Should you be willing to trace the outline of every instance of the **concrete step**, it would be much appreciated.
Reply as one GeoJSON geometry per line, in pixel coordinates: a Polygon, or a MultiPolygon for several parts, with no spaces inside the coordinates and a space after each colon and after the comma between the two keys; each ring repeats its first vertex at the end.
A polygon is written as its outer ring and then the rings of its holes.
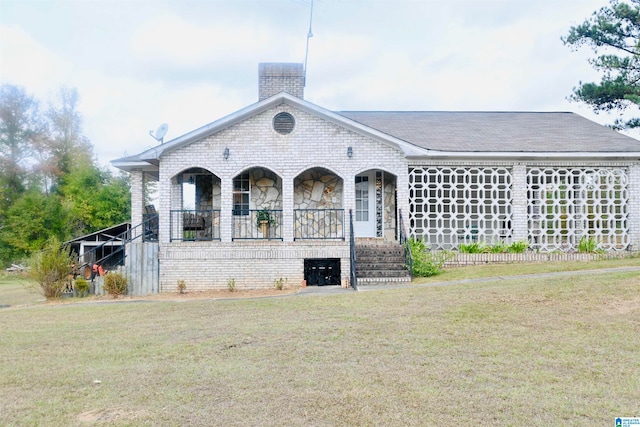
{"type": "Polygon", "coordinates": [[[377,244],[373,245],[367,244],[357,244],[356,242],[356,248],[360,248],[381,249],[396,248],[400,248],[402,247],[399,243],[395,242],[391,243],[388,242],[384,244],[377,244]]]}
{"type": "Polygon", "coordinates": [[[400,244],[396,241],[393,241],[387,240],[380,238],[356,238],[355,240],[356,246],[376,246],[395,245],[400,244]]]}
{"type": "Polygon", "coordinates": [[[380,278],[387,278],[398,277],[398,278],[410,276],[409,271],[405,269],[403,270],[357,270],[356,273],[357,277],[380,278]]]}
{"type": "Polygon", "coordinates": [[[410,282],[410,274],[405,265],[404,248],[397,242],[391,242],[378,239],[373,240],[361,240],[356,242],[356,272],[359,283],[368,285],[375,284],[380,284],[403,283],[410,282]]]}
{"type": "Polygon", "coordinates": [[[379,286],[399,284],[411,284],[411,278],[407,276],[408,277],[390,278],[357,278],[358,286],[379,286]]]}
{"type": "Polygon", "coordinates": [[[365,263],[358,261],[357,266],[358,271],[381,270],[394,270],[396,271],[401,270],[405,270],[404,258],[401,261],[393,263],[387,263],[375,262],[365,263]]]}
{"type": "Polygon", "coordinates": [[[359,251],[357,250],[355,255],[359,258],[365,258],[370,257],[374,258],[387,257],[404,257],[404,250],[397,251],[399,250],[392,250],[394,251],[388,250],[381,251],[363,250],[359,251]]]}
{"type": "Polygon", "coordinates": [[[371,265],[379,265],[383,266],[394,265],[394,264],[399,265],[405,265],[405,258],[403,257],[401,258],[357,258],[356,260],[357,264],[361,266],[366,266],[364,267],[371,265]]]}

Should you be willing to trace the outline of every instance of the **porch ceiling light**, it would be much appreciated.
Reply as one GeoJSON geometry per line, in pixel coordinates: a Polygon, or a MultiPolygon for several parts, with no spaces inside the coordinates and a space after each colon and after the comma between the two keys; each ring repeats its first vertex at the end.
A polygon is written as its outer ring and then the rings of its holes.
{"type": "Polygon", "coordinates": [[[353,154],[353,150],[352,146],[349,146],[347,149],[347,156],[350,158],[352,158],[353,154]]]}
{"type": "Polygon", "coordinates": [[[228,159],[230,155],[230,151],[228,147],[226,147],[223,154],[225,160],[227,160],[228,159]]]}

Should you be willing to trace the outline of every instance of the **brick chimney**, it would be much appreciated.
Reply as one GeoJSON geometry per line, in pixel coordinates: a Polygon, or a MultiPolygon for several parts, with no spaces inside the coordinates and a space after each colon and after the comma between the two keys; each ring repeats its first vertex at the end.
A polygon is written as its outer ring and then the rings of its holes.
{"type": "Polygon", "coordinates": [[[304,94],[304,73],[303,64],[299,63],[259,63],[259,101],[260,101],[283,91],[302,99],[304,94]]]}

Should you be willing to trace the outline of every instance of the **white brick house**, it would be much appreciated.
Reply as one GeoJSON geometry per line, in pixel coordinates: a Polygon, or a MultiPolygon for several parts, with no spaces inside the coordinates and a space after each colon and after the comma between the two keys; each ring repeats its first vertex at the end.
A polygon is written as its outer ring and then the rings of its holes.
{"type": "Polygon", "coordinates": [[[532,248],[541,251],[574,251],[581,237],[592,237],[605,250],[628,250],[640,244],[640,142],[571,113],[470,112],[333,112],[303,100],[304,75],[301,64],[260,64],[259,102],[135,156],[113,160],[113,165],[132,174],[132,225],[143,222],[144,179],[158,180],[159,198],[159,286],[152,291],[175,291],[177,280],[185,280],[189,289],[225,288],[231,279],[240,287],[271,287],[280,277],[296,285],[308,276],[311,263],[324,260],[332,262],[334,278],[349,282],[351,214],[355,236],[396,242],[402,224],[409,235],[426,239],[433,249],[455,249],[462,241],[477,240],[489,242],[527,240],[532,248]],[[264,225],[258,221],[266,210],[270,219],[264,225]]]}

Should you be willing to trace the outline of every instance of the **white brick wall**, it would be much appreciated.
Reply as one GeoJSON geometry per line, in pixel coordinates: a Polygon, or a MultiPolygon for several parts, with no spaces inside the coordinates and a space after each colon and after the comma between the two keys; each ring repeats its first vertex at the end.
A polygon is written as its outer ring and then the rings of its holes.
{"type": "Polygon", "coordinates": [[[131,218],[132,226],[136,226],[142,222],[144,205],[143,172],[140,171],[130,172],[131,198],[131,218]]]}
{"type": "MultiPolygon", "coordinates": [[[[294,241],[293,213],[294,203],[294,178],[305,170],[320,167],[330,170],[343,179],[344,184],[343,203],[347,219],[349,209],[354,209],[355,192],[354,175],[372,169],[384,170],[397,176],[398,205],[404,212],[408,212],[408,166],[403,154],[396,148],[364,137],[287,105],[283,104],[235,125],[210,137],[168,154],[161,159],[159,188],[160,198],[160,291],[174,291],[178,279],[185,280],[190,289],[226,288],[228,279],[235,279],[238,287],[271,287],[277,278],[288,278],[290,283],[300,284],[303,278],[303,259],[308,258],[341,258],[341,278],[346,281],[349,276],[349,241],[294,241]],[[242,172],[253,167],[263,167],[271,170],[282,179],[283,241],[232,241],[232,179],[242,172]],[[181,209],[181,190],[175,179],[176,175],[191,167],[204,168],[220,178],[222,193],[221,220],[221,242],[169,242],[169,209],[181,209]],[[272,129],[273,116],[282,111],[290,112],[296,120],[295,130],[289,135],[281,135],[272,129]],[[223,156],[225,148],[229,148],[230,156],[226,161],[223,156]],[[353,147],[353,156],[349,158],[346,151],[349,146],[353,147]]],[[[349,234],[348,223],[345,228],[345,236],[349,234]]]]}
{"type": "Polygon", "coordinates": [[[303,64],[297,63],[261,63],[259,66],[259,101],[284,91],[303,100],[304,96],[305,76],[303,64]]]}
{"type": "Polygon", "coordinates": [[[640,249],[640,164],[635,163],[629,167],[629,199],[628,203],[630,228],[630,239],[632,247],[636,251],[640,249]]]}
{"type": "Polygon", "coordinates": [[[519,163],[515,163],[512,169],[513,177],[513,185],[512,198],[513,196],[512,208],[513,234],[512,241],[516,242],[517,241],[527,240],[528,233],[527,204],[528,206],[527,198],[526,165],[519,163]]]}
{"type": "Polygon", "coordinates": [[[185,280],[188,290],[227,289],[227,282],[233,278],[238,288],[249,289],[274,287],[275,280],[286,279],[290,286],[300,286],[304,277],[304,258],[341,258],[341,280],[348,280],[350,271],[348,242],[292,242],[288,243],[268,241],[235,241],[231,242],[174,242],[162,245],[160,260],[160,292],[175,292],[178,280],[185,280]]]}
{"type": "MultiPolygon", "coordinates": [[[[281,177],[283,184],[283,211],[290,212],[293,208],[293,179],[308,168],[323,167],[339,175],[344,181],[344,207],[347,211],[354,208],[354,188],[353,175],[371,169],[385,170],[398,176],[398,198],[401,210],[408,211],[407,163],[399,150],[356,134],[283,104],[236,125],[202,141],[197,142],[167,155],[161,160],[159,189],[160,195],[160,211],[167,214],[170,209],[180,209],[177,203],[179,196],[173,190],[174,202],[169,198],[171,178],[190,167],[200,167],[208,170],[220,178],[222,186],[222,223],[231,224],[232,199],[231,195],[233,178],[242,172],[253,167],[264,167],[271,170],[281,177]],[[273,116],[281,111],[289,111],[296,119],[296,129],[289,135],[280,135],[273,130],[271,123],[273,116]],[[347,158],[347,146],[353,146],[353,158],[347,158]],[[223,152],[228,147],[230,151],[230,158],[224,161],[223,152]]],[[[169,221],[166,215],[161,215],[160,241],[165,242],[169,241],[169,221]]],[[[284,241],[293,241],[293,227],[292,218],[285,218],[290,224],[285,223],[284,241]]],[[[231,229],[223,226],[222,241],[231,241],[231,229]]]]}
{"type": "MultiPolygon", "coordinates": [[[[226,288],[228,280],[235,279],[237,286],[246,288],[269,287],[279,278],[288,279],[290,284],[299,285],[303,279],[303,258],[341,258],[341,279],[349,280],[349,257],[348,242],[293,241],[294,178],[304,171],[313,168],[326,168],[344,180],[343,205],[347,219],[349,209],[354,209],[355,192],[354,175],[369,170],[384,170],[397,176],[397,205],[407,222],[409,210],[408,162],[397,148],[357,134],[286,104],[281,104],[209,137],[167,154],[161,159],[159,184],[160,242],[160,291],[174,291],[178,279],[186,280],[188,289],[226,288]],[[269,169],[282,178],[283,241],[232,241],[232,181],[238,174],[255,166],[269,169]],[[181,209],[181,187],[174,177],[190,167],[204,168],[220,178],[222,194],[221,213],[221,241],[203,242],[169,242],[169,209],[181,209]],[[290,135],[281,135],[272,129],[273,116],[284,111],[291,113],[296,119],[295,129],[290,135]],[[349,146],[353,147],[353,156],[349,158],[346,151],[349,146]],[[226,147],[231,154],[226,161],[223,156],[226,147]]],[[[533,164],[553,165],[554,162],[479,161],[470,159],[457,161],[434,161],[426,160],[412,161],[411,165],[504,165],[513,169],[513,214],[514,240],[527,239],[526,167],[533,164]]],[[[635,250],[640,244],[640,164],[628,162],[565,162],[556,162],[562,166],[623,166],[629,168],[629,216],[631,240],[635,250]]],[[[142,174],[134,172],[132,176],[132,219],[136,225],[142,219],[142,174]]],[[[349,235],[348,223],[345,228],[345,236],[349,235]]]]}

